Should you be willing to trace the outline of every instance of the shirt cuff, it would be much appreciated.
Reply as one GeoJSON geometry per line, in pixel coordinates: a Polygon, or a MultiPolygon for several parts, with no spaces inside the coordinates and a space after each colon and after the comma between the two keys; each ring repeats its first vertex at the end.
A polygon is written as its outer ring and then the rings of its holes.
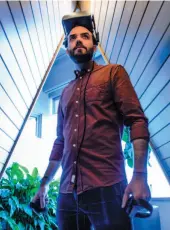
{"type": "Polygon", "coordinates": [[[148,127],[144,125],[143,125],[139,127],[136,127],[138,126],[132,128],[130,134],[130,136],[131,142],[135,140],[136,139],[144,139],[148,141],[149,143],[150,137],[150,133],[149,135],[148,127]]]}

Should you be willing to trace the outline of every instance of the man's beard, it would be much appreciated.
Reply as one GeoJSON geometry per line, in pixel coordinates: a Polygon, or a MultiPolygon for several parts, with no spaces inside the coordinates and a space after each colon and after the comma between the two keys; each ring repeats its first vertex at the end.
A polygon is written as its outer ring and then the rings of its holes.
{"type": "Polygon", "coordinates": [[[74,48],[73,50],[69,50],[69,55],[70,57],[76,64],[81,63],[85,63],[91,60],[92,60],[94,51],[93,48],[90,48],[90,50],[89,48],[85,54],[81,53],[83,54],[74,54],[74,48]]]}

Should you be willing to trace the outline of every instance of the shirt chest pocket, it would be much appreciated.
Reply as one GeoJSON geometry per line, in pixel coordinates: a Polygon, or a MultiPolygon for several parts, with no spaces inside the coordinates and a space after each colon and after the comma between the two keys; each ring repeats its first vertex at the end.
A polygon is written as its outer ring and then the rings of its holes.
{"type": "Polygon", "coordinates": [[[95,86],[89,86],[86,90],[86,102],[100,101],[107,100],[108,100],[109,96],[109,89],[108,82],[95,86]]]}

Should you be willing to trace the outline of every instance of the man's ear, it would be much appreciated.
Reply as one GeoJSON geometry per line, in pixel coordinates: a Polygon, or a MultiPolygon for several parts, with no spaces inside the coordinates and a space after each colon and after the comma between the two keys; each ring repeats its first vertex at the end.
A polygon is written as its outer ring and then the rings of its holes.
{"type": "Polygon", "coordinates": [[[67,50],[66,48],[66,53],[69,54],[68,48],[67,50]]]}

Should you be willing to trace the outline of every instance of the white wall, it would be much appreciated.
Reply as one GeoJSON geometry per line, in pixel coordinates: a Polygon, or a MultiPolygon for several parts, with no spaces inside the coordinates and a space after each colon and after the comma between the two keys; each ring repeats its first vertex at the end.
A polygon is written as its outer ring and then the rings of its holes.
{"type": "Polygon", "coordinates": [[[40,115],[38,114],[49,115],[50,113],[50,100],[48,96],[48,94],[47,94],[42,91],[39,96],[33,109],[32,114],[33,115],[40,115]]]}
{"type": "Polygon", "coordinates": [[[57,115],[45,116],[43,114],[42,123],[42,138],[37,138],[33,132],[34,130],[33,131],[31,120],[28,120],[28,121],[25,127],[18,143],[11,157],[10,161],[8,165],[9,165],[13,162],[17,162],[22,165],[28,168],[30,172],[31,172],[34,167],[37,167],[41,177],[42,176],[43,176],[45,170],[48,164],[49,158],[54,140],[55,140],[56,135],[57,115]]]}

